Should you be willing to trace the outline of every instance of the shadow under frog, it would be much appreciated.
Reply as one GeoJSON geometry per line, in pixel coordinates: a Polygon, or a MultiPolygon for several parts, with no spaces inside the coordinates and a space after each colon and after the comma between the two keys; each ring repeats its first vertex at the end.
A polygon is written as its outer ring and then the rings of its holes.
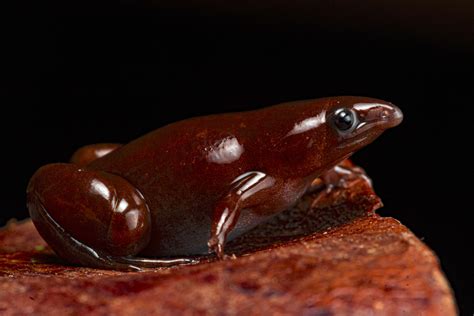
{"type": "Polygon", "coordinates": [[[329,188],[339,185],[344,178],[351,176],[351,172],[337,164],[379,136],[385,129],[398,125],[402,119],[402,113],[396,106],[378,99],[346,96],[309,100],[281,104],[254,111],[196,117],[164,126],[125,145],[113,144],[100,144],[83,147],[74,154],[70,164],[60,163],[43,166],[33,175],[27,190],[28,206],[33,222],[42,236],[59,256],[72,263],[102,268],[121,269],[134,269],[194,263],[193,257],[213,251],[222,259],[226,241],[233,239],[273,216],[293,206],[318,177],[329,188]]]}

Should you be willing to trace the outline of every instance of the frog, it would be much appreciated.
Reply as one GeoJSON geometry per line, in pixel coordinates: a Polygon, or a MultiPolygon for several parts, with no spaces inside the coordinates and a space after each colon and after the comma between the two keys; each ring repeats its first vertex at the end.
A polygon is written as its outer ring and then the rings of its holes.
{"type": "Polygon", "coordinates": [[[344,184],[348,177],[362,176],[341,163],[355,152],[374,141],[386,130],[400,124],[403,119],[402,111],[392,103],[374,98],[355,96],[340,96],[281,103],[276,105],[249,111],[208,115],[185,119],[156,129],[126,144],[110,143],[87,145],[76,151],[69,163],[52,163],[39,168],[30,179],[27,189],[27,206],[35,228],[59,257],[73,264],[107,269],[136,270],[194,264],[210,253],[221,259],[226,259],[225,244],[295,205],[306,192],[313,189],[315,182],[327,188],[326,193],[344,184]]]}

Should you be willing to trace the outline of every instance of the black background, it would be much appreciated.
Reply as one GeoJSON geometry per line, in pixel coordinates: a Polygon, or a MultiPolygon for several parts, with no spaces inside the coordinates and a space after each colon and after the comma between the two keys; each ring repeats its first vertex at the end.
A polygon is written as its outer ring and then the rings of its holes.
{"type": "Polygon", "coordinates": [[[471,1],[410,1],[324,2],[296,1],[289,7],[286,1],[262,1],[255,4],[241,3],[234,6],[203,1],[188,5],[177,2],[64,3],[48,2],[21,3],[21,8],[3,11],[2,28],[0,86],[2,111],[0,129],[2,137],[1,149],[2,203],[0,214],[0,227],[11,217],[22,218],[27,216],[24,193],[28,179],[37,168],[46,163],[67,160],[74,149],[87,143],[108,142],[127,142],[166,123],[197,115],[251,109],[286,101],[335,95],[363,95],[385,99],[399,105],[406,117],[402,125],[385,133],[380,139],[355,155],[354,159],[367,170],[385,204],[379,213],[400,219],[438,254],[443,268],[454,289],[461,312],[469,316],[473,311],[472,211],[471,158],[467,151],[472,146],[474,62],[474,6],[471,1]]]}

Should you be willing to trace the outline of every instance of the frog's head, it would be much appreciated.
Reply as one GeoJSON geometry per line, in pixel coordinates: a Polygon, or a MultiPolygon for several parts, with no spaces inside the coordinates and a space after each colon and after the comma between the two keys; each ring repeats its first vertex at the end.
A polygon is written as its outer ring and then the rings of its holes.
{"type": "Polygon", "coordinates": [[[371,142],[381,134],[386,129],[396,126],[402,122],[403,115],[400,109],[396,106],[390,103],[381,100],[361,97],[338,97],[335,102],[330,103],[326,112],[326,120],[331,131],[329,137],[333,139],[339,149],[348,148],[356,150],[361,147],[371,142]]]}
{"type": "Polygon", "coordinates": [[[394,127],[401,123],[403,115],[400,109],[396,106],[388,102],[377,99],[362,97],[343,97],[331,98],[327,104],[325,117],[326,123],[325,143],[326,161],[338,161],[350,155],[359,149],[372,142],[387,129],[394,127]]]}
{"type": "Polygon", "coordinates": [[[403,115],[399,108],[388,102],[377,99],[363,97],[343,96],[303,101],[281,105],[284,114],[278,113],[279,122],[271,119],[271,123],[281,129],[282,136],[278,142],[268,141],[273,151],[271,163],[273,167],[277,165],[279,170],[291,175],[314,177],[331,168],[361,148],[375,140],[383,131],[399,124],[403,120],[403,115]]]}

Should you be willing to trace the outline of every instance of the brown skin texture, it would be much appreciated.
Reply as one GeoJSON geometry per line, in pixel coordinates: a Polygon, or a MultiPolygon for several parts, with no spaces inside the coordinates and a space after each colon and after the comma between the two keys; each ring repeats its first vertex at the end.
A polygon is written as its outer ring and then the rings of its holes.
{"type": "MultiPolygon", "coordinates": [[[[171,124],[154,131],[95,160],[85,166],[74,165],[55,165],[41,168],[31,179],[28,189],[28,204],[32,217],[40,232],[54,249],[71,247],[71,239],[76,244],[75,248],[81,250],[81,243],[101,252],[98,257],[109,256],[139,255],[151,257],[182,257],[207,253],[209,247],[222,257],[225,243],[295,204],[315,180],[354,152],[377,138],[384,130],[400,123],[403,116],[397,107],[385,101],[362,97],[334,97],[281,104],[255,111],[198,117],[171,124]],[[149,242],[143,242],[128,252],[113,252],[106,242],[92,246],[80,238],[82,234],[91,234],[89,227],[96,219],[121,239],[126,241],[128,234],[136,237],[129,243],[135,243],[140,232],[131,234],[126,231],[125,225],[117,226],[110,222],[108,213],[121,213],[120,205],[130,207],[139,205],[135,212],[141,214],[149,209],[151,230],[149,242]],[[336,113],[343,108],[349,109],[356,118],[351,129],[343,131],[335,124],[336,113]],[[44,197],[45,188],[52,182],[62,183],[60,196],[52,202],[44,197]],[[104,177],[111,175],[121,177],[121,181],[94,179],[98,172],[104,177]],[[100,212],[91,222],[91,216],[69,215],[78,212],[100,212]],[[104,200],[103,204],[111,207],[98,207],[98,200],[104,200]],[[64,167],[68,169],[72,175],[65,175],[64,167]],[[62,181],[67,176],[74,181],[62,181]],[[60,212],[68,213],[59,217],[60,212]]],[[[132,216],[124,223],[135,227],[137,219],[132,216]]],[[[71,256],[87,256],[61,251],[66,260],[71,256]]],[[[103,233],[99,232],[90,238],[104,240],[103,233]]],[[[143,224],[143,235],[147,234],[147,225],[143,224]]],[[[84,264],[95,264],[90,260],[84,264]]],[[[147,240],[146,236],[138,240],[147,240]]]]}

